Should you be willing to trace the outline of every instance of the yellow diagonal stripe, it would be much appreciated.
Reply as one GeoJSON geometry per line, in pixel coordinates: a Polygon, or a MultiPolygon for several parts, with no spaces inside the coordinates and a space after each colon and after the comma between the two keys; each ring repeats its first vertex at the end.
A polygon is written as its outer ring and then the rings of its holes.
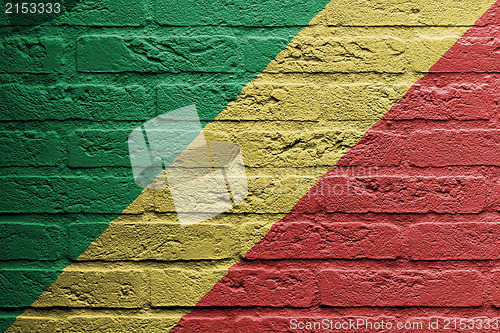
{"type": "Polygon", "coordinates": [[[10,328],[7,332],[80,332],[96,330],[100,332],[167,332],[226,274],[229,267],[237,262],[263,237],[273,224],[285,216],[305,193],[396,103],[402,98],[410,86],[424,76],[429,69],[495,1],[421,0],[417,1],[389,0],[334,0],[303,29],[263,72],[245,87],[239,97],[220,113],[216,120],[205,127],[204,134],[209,141],[231,141],[241,147],[246,166],[250,195],[233,210],[196,225],[179,227],[169,190],[145,190],[71,266],[67,267],[53,284],[10,328]]]}

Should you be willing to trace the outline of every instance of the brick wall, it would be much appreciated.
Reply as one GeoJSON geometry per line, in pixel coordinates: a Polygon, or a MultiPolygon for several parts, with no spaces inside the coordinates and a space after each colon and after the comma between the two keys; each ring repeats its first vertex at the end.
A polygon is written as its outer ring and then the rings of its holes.
{"type": "Polygon", "coordinates": [[[12,332],[164,332],[169,330],[191,332],[288,331],[291,318],[347,318],[409,322],[438,318],[472,318],[500,318],[497,282],[499,278],[498,169],[500,165],[498,113],[498,64],[497,39],[499,6],[493,1],[298,1],[157,1],[83,0],[68,3],[63,14],[34,17],[0,15],[0,156],[0,240],[0,330],[12,332]],[[169,191],[143,191],[135,185],[128,156],[127,136],[139,125],[161,113],[195,103],[209,140],[223,139],[239,144],[244,155],[250,194],[243,203],[226,214],[197,225],[179,228],[169,191]]]}

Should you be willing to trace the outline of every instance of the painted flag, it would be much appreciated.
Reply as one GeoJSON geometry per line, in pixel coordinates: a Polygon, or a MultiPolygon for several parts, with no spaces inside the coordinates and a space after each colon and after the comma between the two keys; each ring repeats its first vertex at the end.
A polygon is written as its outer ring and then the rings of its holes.
{"type": "MultiPolygon", "coordinates": [[[[471,239],[482,230],[492,235],[496,226],[465,221],[470,214],[479,214],[479,221],[496,209],[494,171],[499,156],[495,132],[486,122],[496,117],[495,42],[497,5],[484,0],[480,10],[459,10],[448,1],[424,2],[408,11],[420,16],[416,21],[395,11],[393,19],[406,28],[396,30],[386,26],[377,6],[360,0],[349,6],[333,1],[310,22],[267,67],[203,131],[208,141],[229,141],[240,145],[249,178],[249,196],[233,210],[200,224],[179,227],[169,190],[144,191],[35,302],[8,330],[14,332],[30,326],[45,332],[68,327],[75,331],[103,327],[111,331],[198,331],[287,331],[290,318],[350,317],[401,317],[392,307],[421,307],[426,315],[441,315],[427,308],[442,307],[478,307],[484,304],[480,271],[458,268],[446,262],[428,267],[425,260],[494,259],[497,247],[470,247],[471,239]],[[445,28],[407,28],[405,24],[418,26],[422,21],[445,28]],[[426,16],[440,6],[442,17],[426,16]],[[438,242],[450,244],[444,254],[438,242]],[[370,31],[360,24],[381,26],[370,31]],[[375,306],[370,314],[361,307],[375,306]],[[120,314],[101,309],[122,309],[120,314]],[[78,313],[63,309],[79,307],[78,313]],[[338,21],[348,27],[337,28],[338,21]]],[[[400,8],[389,1],[380,8],[400,8]]]]}

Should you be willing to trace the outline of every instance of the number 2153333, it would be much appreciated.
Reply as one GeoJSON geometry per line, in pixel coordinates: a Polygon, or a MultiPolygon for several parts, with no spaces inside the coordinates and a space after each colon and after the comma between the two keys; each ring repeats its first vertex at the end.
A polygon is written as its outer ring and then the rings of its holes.
{"type": "Polygon", "coordinates": [[[6,3],[5,13],[10,14],[57,14],[61,12],[61,3],[52,3],[46,2],[48,3],[6,3]]]}

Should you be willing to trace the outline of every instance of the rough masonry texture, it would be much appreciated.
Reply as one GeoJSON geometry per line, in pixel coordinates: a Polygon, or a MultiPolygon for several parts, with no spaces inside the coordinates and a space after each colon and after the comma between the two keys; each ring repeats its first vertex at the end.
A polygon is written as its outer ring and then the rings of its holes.
{"type": "Polygon", "coordinates": [[[28,16],[0,14],[0,153],[0,241],[0,332],[288,332],[291,319],[344,318],[409,322],[432,318],[500,318],[500,233],[499,62],[500,3],[491,0],[351,1],[303,0],[275,1],[68,0],[61,15],[28,16]],[[169,190],[142,190],[135,185],[127,150],[127,137],[133,129],[155,116],[195,103],[208,141],[229,141],[240,146],[247,171],[249,196],[234,209],[198,224],[181,228],[169,190]]]}

